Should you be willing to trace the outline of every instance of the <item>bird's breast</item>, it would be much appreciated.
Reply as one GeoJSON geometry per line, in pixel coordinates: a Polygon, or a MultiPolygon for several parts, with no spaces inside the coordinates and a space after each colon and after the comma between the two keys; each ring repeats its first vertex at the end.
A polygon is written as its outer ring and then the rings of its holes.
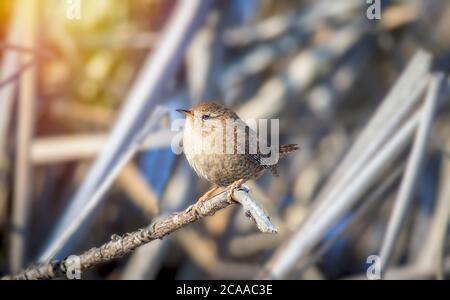
{"type": "Polygon", "coordinates": [[[253,178],[259,174],[261,167],[253,162],[247,154],[238,154],[236,151],[238,142],[235,139],[234,131],[229,133],[215,130],[209,131],[204,131],[198,128],[195,128],[192,121],[187,120],[185,126],[183,136],[183,149],[186,157],[190,165],[199,176],[207,180],[220,186],[226,186],[240,179],[248,179],[253,178]],[[231,152],[227,152],[226,145],[235,143],[231,152]]]}

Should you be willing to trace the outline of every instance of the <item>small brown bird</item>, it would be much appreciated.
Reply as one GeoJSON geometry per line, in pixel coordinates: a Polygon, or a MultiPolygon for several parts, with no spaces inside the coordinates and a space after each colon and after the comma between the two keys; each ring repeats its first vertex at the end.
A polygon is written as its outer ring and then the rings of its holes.
{"type": "MultiPolygon", "coordinates": [[[[267,158],[269,154],[262,154],[258,146],[254,151],[250,151],[252,142],[259,143],[262,139],[244,122],[238,116],[235,112],[219,104],[212,102],[204,102],[196,105],[189,110],[181,109],[176,110],[185,114],[186,118],[183,136],[183,147],[185,155],[190,165],[199,176],[216,185],[198,200],[203,201],[208,200],[217,189],[229,186],[227,194],[230,198],[235,189],[240,187],[245,181],[259,177],[265,170],[269,169],[276,175],[276,164],[268,165],[263,163],[263,158],[267,158]]],[[[288,153],[298,149],[297,144],[288,144],[279,146],[279,159],[288,153]]]]}

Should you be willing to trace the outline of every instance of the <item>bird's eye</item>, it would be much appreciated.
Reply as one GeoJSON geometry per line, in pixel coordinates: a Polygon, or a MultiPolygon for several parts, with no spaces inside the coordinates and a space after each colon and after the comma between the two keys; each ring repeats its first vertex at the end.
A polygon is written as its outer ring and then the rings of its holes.
{"type": "Polygon", "coordinates": [[[202,120],[206,120],[210,119],[210,115],[203,115],[202,118],[202,120]]]}

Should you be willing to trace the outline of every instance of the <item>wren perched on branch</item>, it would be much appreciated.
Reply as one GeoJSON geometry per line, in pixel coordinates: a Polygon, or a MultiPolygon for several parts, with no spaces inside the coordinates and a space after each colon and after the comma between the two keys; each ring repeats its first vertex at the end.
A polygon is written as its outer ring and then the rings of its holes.
{"type": "Polygon", "coordinates": [[[180,109],[176,111],[186,114],[186,119],[183,136],[183,149],[189,164],[199,176],[214,184],[215,187],[202,196],[199,201],[207,200],[219,188],[228,186],[228,194],[230,198],[234,190],[249,179],[255,179],[268,169],[276,174],[277,161],[288,153],[299,149],[296,144],[281,145],[275,151],[277,160],[271,164],[266,163],[267,158],[275,153],[263,153],[260,146],[260,142],[265,142],[262,137],[257,136],[255,132],[231,110],[219,104],[211,102],[204,102],[196,105],[188,110],[180,109]]]}

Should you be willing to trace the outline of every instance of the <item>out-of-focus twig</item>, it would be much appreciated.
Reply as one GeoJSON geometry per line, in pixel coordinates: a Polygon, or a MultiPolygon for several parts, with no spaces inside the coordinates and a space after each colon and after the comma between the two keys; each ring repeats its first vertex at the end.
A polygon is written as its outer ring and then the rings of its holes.
{"type": "MultiPolygon", "coordinates": [[[[448,225],[450,221],[450,186],[448,183],[450,179],[450,161],[443,152],[441,163],[439,185],[439,190],[437,198],[437,202],[435,206],[433,216],[428,231],[427,237],[417,259],[417,263],[423,266],[434,266],[437,279],[444,279],[445,274],[445,242],[448,235],[447,234],[448,225]]],[[[446,141],[441,144],[442,147],[450,147],[450,128],[447,126],[442,133],[446,141]]]]}
{"type": "Polygon", "coordinates": [[[10,51],[14,51],[21,52],[34,55],[45,59],[50,59],[55,57],[55,54],[46,49],[41,49],[29,48],[22,45],[16,44],[9,44],[5,42],[0,41],[0,50],[5,51],[5,50],[10,51]]]}
{"type": "Polygon", "coordinates": [[[209,7],[212,1],[184,1],[178,2],[170,19],[159,45],[146,61],[129,92],[127,101],[120,114],[100,154],[85,178],[82,184],[72,199],[69,207],[57,225],[50,239],[40,254],[39,261],[47,261],[59,253],[65,243],[77,230],[80,224],[84,223],[88,213],[81,216],[79,210],[90,206],[92,211],[101,201],[103,195],[98,192],[100,186],[105,186],[105,181],[110,178],[108,174],[117,167],[117,161],[128,151],[130,144],[136,137],[142,126],[148,118],[151,111],[156,107],[162,92],[167,86],[168,81],[171,80],[182,59],[188,43],[209,7]]]}
{"type": "MultiPolygon", "coordinates": [[[[198,202],[185,210],[174,214],[162,220],[157,221],[148,227],[121,236],[113,235],[110,241],[99,247],[93,248],[79,255],[81,272],[97,265],[120,257],[156,239],[161,239],[174,231],[205,217],[213,215],[217,211],[226,207],[232,204],[236,201],[242,204],[246,212],[263,232],[273,233],[277,231],[274,226],[270,223],[269,218],[249,195],[249,190],[244,186],[234,191],[232,197],[234,201],[230,201],[227,190],[203,202],[198,202]]],[[[62,260],[32,266],[25,270],[14,275],[4,277],[3,279],[49,279],[62,276],[68,271],[68,261],[62,260]]]]}
{"type": "Polygon", "coordinates": [[[251,76],[254,76],[264,71],[276,62],[277,59],[295,54],[305,42],[309,39],[305,36],[296,33],[283,36],[269,43],[260,45],[256,47],[235,62],[231,63],[223,72],[220,77],[220,86],[221,92],[224,96],[226,102],[230,103],[238,97],[247,80],[251,80],[251,76]]]}
{"type": "MultiPolygon", "coordinates": [[[[17,85],[16,81],[11,84],[7,85],[0,89],[0,173],[0,221],[4,222],[7,208],[7,200],[8,188],[6,182],[8,173],[11,166],[8,155],[9,149],[9,136],[8,132],[12,111],[14,95],[17,85]]],[[[11,20],[9,26],[5,39],[7,44],[16,44],[20,42],[22,29],[22,22],[24,11],[22,7],[22,2],[16,1],[13,7],[14,11],[11,16],[11,20]]],[[[20,63],[19,61],[20,55],[15,51],[7,51],[2,55],[2,59],[0,63],[0,81],[3,81],[11,76],[11,75],[17,68],[20,63]]]]}
{"type": "Polygon", "coordinates": [[[12,74],[7,78],[3,79],[0,83],[0,89],[11,83],[16,81],[17,80],[30,68],[36,65],[37,64],[37,60],[31,59],[28,60],[30,61],[25,62],[12,74]]]}
{"type": "Polygon", "coordinates": [[[297,261],[302,257],[319,242],[323,235],[330,226],[339,220],[346,211],[354,205],[358,198],[396,157],[405,146],[418,123],[420,111],[415,113],[386,143],[387,138],[399,125],[406,114],[411,111],[414,102],[418,100],[421,90],[425,85],[420,85],[421,80],[428,70],[431,59],[429,53],[419,52],[399,80],[394,89],[397,93],[391,91],[376,113],[345,158],[333,174],[328,183],[318,197],[320,201],[315,205],[306,219],[299,227],[294,235],[279,247],[260,275],[263,278],[281,278],[288,275],[297,261]],[[405,102],[403,108],[399,109],[399,102],[405,102]],[[395,111],[396,118],[389,117],[395,111]],[[375,145],[385,142],[383,147],[375,145]]]}
{"type": "Polygon", "coordinates": [[[318,77],[327,69],[329,69],[334,62],[351,48],[360,38],[364,32],[366,25],[363,20],[357,20],[345,26],[337,31],[330,39],[315,46],[309,49],[302,51],[293,58],[286,70],[275,76],[265,81],[255,96],[244,104],[238,109],[238,113],[243,119],[254,118],[269,118],[278,114],[286,105],[287,100],[293,97],[293,95],[302,93],[318,77]]]}
{"type": "Polygon", "coordinates": [[[223,279],[225,278],[240,279],[249,279],[257,271],[257,267],[248,263],[228,261],[221,259],[219,255],[219,250],[213,239],[203,237],[195,230],[191,228],[187,228],[180,232],[175,233],[175,240],[182,246],[184,250],[195,263],[208,273],[211,277],[223,279]]]}
{"type": "MultiPolygon", "coordinates": [[[[14,198],[12,210],[12,223],[13,229],[10,239],[10,269],[15,272],[22,268],[26,255],[26,247],[28,231],[28,222],[30,210],[30,198],[32,189],[31,184],[32,183],[31,176],[30,145],[34,129],[34,122],[36,90],[36,76],[37,74],[35,69],[29,69],[27,70],[22,70],[23,74],[20,80],[19,90],[17,138],[16,149],[17,155],[15,165],[14,192],[14,198]]],[[[31,48],[35,46],[38,11],[39,3],[32,0],[21,0],[23,9],[25,10],[23,17],[23,46],[31,48]]],[[[32,55],[24,53],[21,57],[22,65],[26,66],[26,61],[30,61],[32,55]]]]}
{"type": "Polygon", "coordinates": [[[159,212],[158,202],[157,197],[154,191],[147,181],[144,179],[136,165],[132,163],[127,163],[129,164],[125,165],[117,180],[117,184],[126,192],[136,205],[140,208],[147,214],[151,216],[156,216],[159,212]]]}
{"type": "Polygon", "coordinates": [[[110,108],[90,105],[82,103],[76,101],[72,101],[68,99],[63,98],[54,101],[53,103],[49,108],[49,112],[51,117],[65,122],[69,121],[73,121],[74,124],[86,124],[95,126],[95,128],[108,128],[113,122],[116,116],[116,111],[110,108]]]}
{"type": "Polygon", "coordinates": [[[92,200],[89,202],[77,212],[77,215],[71,223],[66,227],[65,227],[63,232],[57,241],[52,244],[52,251],[56,251],[62,247],[68,240],[70,236],[74,234],[79,227],[94,209],[101,198],[112,184],[122,169],[131,159],[138,149],[143,143],[150,132],[154,131],[156,126],[161,118],[166,113],[166,109],[162,107],[157,107],[147,123],[144,126],[136,137],[131,143],[125,153],[116,161],[114,166],[94,192],[92,196],[92,200]]]}
{"type": "MultiPolygon", "coordinates": [[[[75,135],[68,135],[36,138],[32,143],[31,148],[31,157],[33,164],[38,165],[58,163],[66,161],[85,159],[91,159],[99,152],[105,143],[107,138],[106,134],[79,134],[75,135]]],[[[168,129],[161,129],[149,134],[139,149],[141,151],[160,148],[169,146],[172,139],[176,133],[168,129]]]]}
{"type": "MultiPolygon", "coordinates": [[[[448,227],[450,223],[450,189],[447,184],[441,184],[446,186],[442,192],[441,190],[440,200],[436,209],[437,215],[435,223],[437,223],[434,228],[436,227],[437,241],[436,246],[434,252],[434,261],[435,268],[436,278],[442,280],[445,278],[446,270],[445,262],[445,258],[446,252],[445,250],[448,227]]],[[[450,172],[449,162],[447,161],[445,166],[444,166],[446,174],[444,178],[448,179],[450,172]]]]}
{"type": "Polygon", "coordinates": [[[186,55],[187,79],[191,103],[197,103],[200,101],[206,101],[217,97],[218,82],[218,78],[223,66],[223,56],[224,50],[222,38],[224,25],[226,20],[226,11],[220,11],[220,3],[217,9],[211,12],[206,18],[204,26],[199,29],[188,48],[186,55]]]}
{"type": "Polygon", "coordinates": [[[416,106],[426,86],[426,81],[423,80],[430,66],[431,60],[431,56],[427,53],[423,51],[419,51],[413,58],[386,97],[369,122],[362,131],[355,142],[340,163],[318,195],[305,222],[313,223],[315,218],[321,218],[323,209],[327,209],[335,200],[348,186],[352,185],[355,178],[385,143],[388,137],[402,121],[407,114],[416,106]]]}
{"type": "Polygon", "coordinates": [[[380,252],[382,272],[385,271],[389,264],[393,248],[408,208],[412,194],[414,190],[415,183],[417,176],[420,171],[421,163],[426,149],[429,132],[433,121],[438,97],[443,77],[443,74],[433,75],[430,82],[426,99],[422,110],[416,135],[411,153],[406,167],[405,172],[400,188],[388,225],[385,237],[380,252]]]}
{"type": "MultiPolygon", "coordinates": [[[[421,95],[425,89],[427,83],[423,79],[430,67],[431,61],[431,56],[424,51],[419,51],[412,59],[397,81],[395,85],[389,92],[369,122],[362,131],[337,168],[333,173],[319,194],[315,203],[318,211],[322,207],[327,207],[340,192],[342,188],[348,185],[370,158],[375,153],[380,149],[387,138],[402,121],[407,114],[417,105],[421,95]]],[[[316,216],[320,216],[319,212],[316,216]]]]}
{"type": "MultiPolygon", "coordinates": [[[[308,106],[320,120],[328,120],[332,119],[341,99],[344,99],[347,94],[365,69],[374,50],[373,44],[374,40],[370,38],[362,38],[353,48],[349,50],[333,70],[322,80],[311,89],[306,96],[308,106]]],[[[333,127],[334,122],[320,122],[333,127]]]]}
{"type": "MultiPolygon", "coordinates": [[[[298,272],[300,274],[304,272],[311,266],[318,261],[336,242],[340,238],[348,232],[352,225],[353,225],[358,221],[362,219],[362,217],[366,215],[368,211],[374,207],[374,204],[378,204],[378,206],[382,206],[377,202],[381,202],[385,199],[381,197],[386,194],[386,193],[399,178],[404,168],[403,164],[396,168],[374,191],[355,211],[351,216],[351,220],[347,221],[345,226],[342,226],[338,232],[334,234],[333,238],[332,238],[327,241],[316,251],[312,255],[305,264],[298,272]]],[[[369,222],[366,219],[365,222],[369,222]]]]}
{"type": "MultiPolygon", "coordinates": [[[[128,260],[121,275],[121,279],[130,280],[154,279],[165,259],[169,255],[168,248],[172,246],[172,235],[165,239],[158,240],[136,250],[128,260]]],[[[191,189],[193,184],[193,179],[192,175],[186,167],[183,161],[180,160],[175,166],[172,175],[169,179],[159,200],[160,216],[163,217],[169,215],[175,211],[182,210],[192,199],[192,193],[191,189]]]]}
{"type": "Polygon", "coordinates": [[[231,29],[227,31],[224,37],[226,44],[230,46],[245,46],[263,41],[266,41],[277,37],[293,29],[299,30],[304,32],[310,30],[325,19],[331,17],[336,17],[337,15],[346,13],[361,6],[361,2],[357,0],[336,0],[332,2],[325,0],[314,2],[310,7],[300,12],[290,12],[284,15],[278,15],[265,20],[255,25],[242,28],[231,29]]]}
{"type": "Polygon", "coordinates": [[[415,20],[420,17],[421,12],[420,5],[420,1],[411,1],[399,4],[390,6],[383,13],[383,17],[380,21],[380,25],[383,29],[387,30],[391,30],[411,22],[415,20]]]}
{"type": "Polygon", "coordinates": [[[263,278],[281,278],[287,275],[291,270],[297,260],[302,257],[318,243],[331,225],[338,221],[343,214],[355,204],[359,197],[381,173],[389,163],[393,161],[403,148],[413,132],[417,123],[419,116],[417,112],[392,138],[372,159],[354,180],[351,185],[342,190],[342,193],[335,198],[335,202],[326,209],[322,210],[322,218],[311,219],[306,220],[301,230],[297,231],[288,241],[281,245],[279,249],[268,263],[266,267],[259,276],[263,278]]]}
{"type": "Polygon", "coordinates": [[[120,34],[115,34],[108,32],[103,34],[98,34],[84,35],[75,37],[75,42],[82,48],[93,48],[91,49],[100,48],[120,49],[122,48],[144,50],[155,47],[160,37],[158,33],[152,32],[136,32],[130,35],[126,33],[120,34]]]}

